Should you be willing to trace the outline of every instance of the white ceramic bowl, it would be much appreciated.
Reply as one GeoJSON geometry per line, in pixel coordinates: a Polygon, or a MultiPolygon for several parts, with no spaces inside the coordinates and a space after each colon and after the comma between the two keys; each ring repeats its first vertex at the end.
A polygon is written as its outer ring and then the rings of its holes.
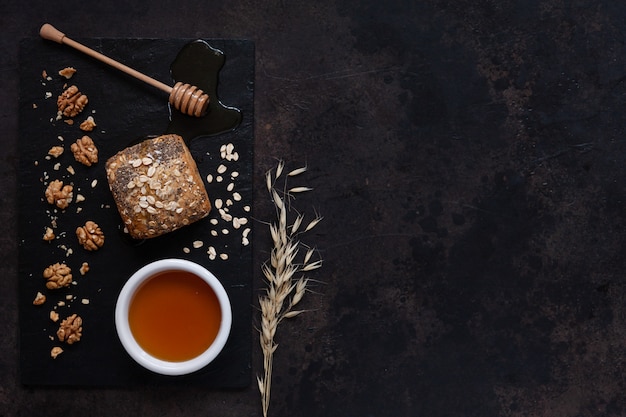
{"type": "Polygon", "coordinates": [[[214,360],[223,349],[229,336],[232,323],[232,312],[228,295],[219,280],[209,271],[197,263],[181,259],[163,259],[148,264],[137,271],[129,278],[119,294],[115,311],[115,322],[118,335],[121,342],[127,352],[137,363],[154,372],[165,375],[182,375],[194,372],[204,367],[214,360]],[[221,309],[221,321],[217,335],[214,341],[205,351],[195,358],[180,362],[173,362],[162,360],[151,355],[138,344],[131,331],[128,318],[129,308],[134,295],[141,285],[156,274],[174,270],[180,270],[192,273],[201,278],[210,286],[216,295],[221,309]]]}

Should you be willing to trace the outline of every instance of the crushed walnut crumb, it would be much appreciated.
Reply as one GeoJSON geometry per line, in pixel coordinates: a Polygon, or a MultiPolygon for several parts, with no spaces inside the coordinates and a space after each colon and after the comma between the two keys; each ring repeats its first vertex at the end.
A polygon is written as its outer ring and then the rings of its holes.
{"type": "Polygon", "coordinates": [[[56,311],[52,310],[51,310],[49,314],[49,317],[51,321],[56,322],[59,320],[59,315],[56,311]]]}
{"type": "Polygon", "coordinates": [[[61,354],[63,353],[63,349],[60,347],[56,346],[51,349],[51,353],[50,353],[52,358],[55,359],[61,354]]]}
{"type": "Polygon", "coordinates": [[[93,131],[96,126],[95,120],[92,116],[88,116],[87,119],[82,122],[79,126],[80,130],[88,132],[93,131]]]}
{"type": "Polygon", "coordinates": [[[61,146],[54,146],[49,149],[48,154],[49,155],[55,158],[57,158],[63,154],[64,150],[65,149],[61,146]]]}
{"type": "Polygon", "coordinates": [[[45,234],[44,232],[43,239],[45,241],[51,241],[55,239],[55,234],[52,228],[50,227],[46,227],[45,234]]]}
{"type": "Polygon", "coordinates": [[[37,292],[37,293],[32,303],[34,304],[32,305],[40,305],[44,304],[46,300],[46,296],[40,292],[37,292]]]}
{"type": "Polygon", "coordinates": [[[70,79],[77,71],[75,68],[71,67],[67,67],[62,69],[57,73],[61,76],[67,79],[70,79]]]}

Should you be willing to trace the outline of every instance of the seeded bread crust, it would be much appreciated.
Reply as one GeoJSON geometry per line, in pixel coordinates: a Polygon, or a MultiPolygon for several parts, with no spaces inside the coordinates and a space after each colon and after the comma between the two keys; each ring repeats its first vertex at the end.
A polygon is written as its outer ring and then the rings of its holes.
{"type": "Polygon", "coordinates": [[[210,201],[194,160],[183,140],[180,136],[171,134],[150,139],[124,149],[108,159],[105,166],[109,186],[124,224],[130,236],[136,239],[144,239],[156,237],[173,231],[197,221],[208,215],[211,209],[210,201]]]}

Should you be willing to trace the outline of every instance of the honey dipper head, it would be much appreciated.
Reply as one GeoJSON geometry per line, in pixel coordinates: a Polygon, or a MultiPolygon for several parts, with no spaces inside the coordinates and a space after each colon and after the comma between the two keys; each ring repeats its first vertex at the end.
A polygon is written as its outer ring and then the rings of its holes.
{"type": "Polygon", "coordinates": [[[200,117],[206,114],[210,100],[208,95],[203,92],[204,91],[192,85],[179,82],[177,82],[172,89],[169,98],[169,102],[179,111],[190,116],[200,117]]]}

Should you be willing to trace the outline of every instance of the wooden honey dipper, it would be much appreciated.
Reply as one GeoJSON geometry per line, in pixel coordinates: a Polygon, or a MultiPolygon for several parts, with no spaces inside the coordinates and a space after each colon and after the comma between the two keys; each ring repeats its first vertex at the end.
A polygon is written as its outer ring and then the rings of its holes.
{"type": "Polygon", "coordinates": [[[51,25],[47,23],[40,28],[40,36],[45,39],[69,46],[101,61],[129,75],[155,87],[169,94],[169,103],[181,112],[190,116],[201,117],[206,113],[209,103],[209,96],[200,89],[189,84],[178,82],[172,87],[137,71],[96,51],[85,46],[71,39],[51,25]]]}

